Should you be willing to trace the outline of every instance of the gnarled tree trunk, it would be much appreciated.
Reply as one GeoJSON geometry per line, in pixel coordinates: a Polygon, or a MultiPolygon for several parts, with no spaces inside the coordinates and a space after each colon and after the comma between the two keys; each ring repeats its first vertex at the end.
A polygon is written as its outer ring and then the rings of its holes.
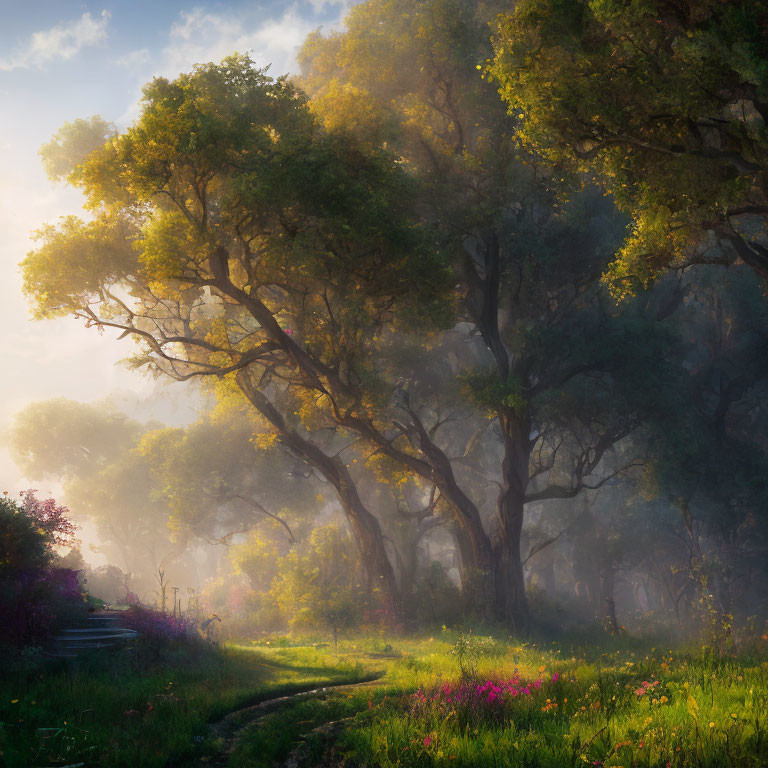
{"type": "Polygon", "coordinates": [[[520,547],[524,516],[525,496],[529,478],[530,438],[530,421],[527,415],[521,415],[513,408],[505,408],[500,411],[498,419],[504,441],[504,458],[502,464],[502,485],[497,501],[497,517],[499,525],[499,533],[495,548],[496,576],[496,610],[498,617],[519,633],[526,633],[529,628],[529,612],[520,547]]]}
{"type": "Polygon", "coordinates": [[[365,506],[345,464],[338,456],[328,456],[313,442],[302,436],[294,429],[288,426],[282,416],[263,393],[253,386],[246,371],[240,371],[237,378],[240,388],[251,403],[276,429],[283,444],[295,455],[319,471],[334,487],[358,545],[370,588],[380,591],[384,605],[398,622],[402,617],[402,606],[393,568],[386,552],[384,538],[378,520],[365,506]]]}

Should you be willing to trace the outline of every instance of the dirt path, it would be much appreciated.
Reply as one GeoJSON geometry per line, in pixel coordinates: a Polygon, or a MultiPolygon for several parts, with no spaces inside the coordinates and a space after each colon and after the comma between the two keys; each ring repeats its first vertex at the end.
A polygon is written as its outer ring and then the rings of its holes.
{"type": "MultiPolygon", "coordinates": [[[[221,742],[219,750],[215,755],[199,759],[193,764],[198,768],[225,768],[231,755],[237,748],[249,730],[258,726],[262,718],[296,701],[328,694],[338,690],[349,690],[357,688],[374,687],[383,683],[381,678],[370,678],[359,682],[335,684],[265,700],[256,704],[234,711],[210,726],[210,734],[212,738],[221,742]]],[[[299,736],[303,738],[311,733],[322,733],[329,736],[338,734],[348,719],[322,724],[299,736]]],[[[297,763],[298,748],[292,751],[285,765],[294,767],[297,763]]]]}

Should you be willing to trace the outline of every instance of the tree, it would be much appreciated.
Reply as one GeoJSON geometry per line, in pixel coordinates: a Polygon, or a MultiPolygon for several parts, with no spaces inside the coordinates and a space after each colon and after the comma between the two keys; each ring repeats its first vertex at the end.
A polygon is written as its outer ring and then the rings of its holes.
{"type": "Polygon", "coordinates": [[[188,533],[204,539],[227,542],[240,533],[245,533],[260,522],[277,523],[288,542],[294,542],[294,519],[286,520],[278,511],[287,508],[293,509],[295,518],[313,507],[318,484],[303,474],[303,465],[275,446],[260,449],[257,444],[259,424],[250,419],[248,409],[242,406],[236,409],[204,415],[199,421],[186,427],[168,428],[146,432],[140,439],[138,451],[150,467],[157,496],[167,502],[170,516],[169,525],[177,534],[188,533]]]}
{"type": "Polygon", "coordinates": [[[744,262],[763,278],[768,277],[766,166],[768,155],[768,49],[764,32],[768,9],[764,2],[714,1],[678,5],[660,0],[642,3],[526,0],[498,18],[494,39],[495,55],[489,69],[513,115],[521,122],[520,139],[551,166],[555,175],[592,176],[632,220],[632,229],[605,276],[617,296],[632,294],[669,267],[695,262],[744,262]]]}
{"type": "Polygon", "coordinates": [[[371,586],[381,589],[396,607],[397,589],[377,520],[364,505],[342,459],[325,451],[306,434],[318,405],[337,416],[346,408],[370,409],[377,393],[350,385],[366,381],[366,357],[380,342],[379,330],[388,324],[406,324],[440,313],[447,279],[439,256],[412,215],[412,181],[387,152],[359,145],[348,134],[323,130],[311,116],[300,93],[285,81],[272,81],[246,58],[233,57],[218,65],[204,65],[172,82],[159,77],[146,87],[142,115],[132,128],[111,140],[74,168],[68,180],[82,189],[96,217],[87,223],[71,218],[40,231],[39,247],[24,260],[25,291],[34,299],[39,317],[74,313],[92,327],[115,328],[137,340],[143,349],[134,363],[181,380],[205,376],[228,377],[229,388],[245,397],[280,443],[332,482],[362,553],[371,586]]]}
{"type": "Polygon", "coordinates": [[[687,300],[679,318],[683,341],[676,352],[686,377],[662,423],[651,423],[651,460],[646,477],[650,482],[649,494],[668,498],[677,513],[687,554],[682,570],[688,577],[687,592],[712,594],[721,615],[749,605],[750,584],[764,579],[765,527],[764,511],[768,490],[768,453],[765,442],[766,418],[765,399],[768,371],[766,360],[768,313],[758,278],[745,267],[730,269],[724,277],[700,266],[686,275],[687,300]]]}
{"type": "Polygon", "coordinates": [[[82,595],[77,573],[69,569],[57,567],[55,546],[73,545],[75,527],[67,518],[68,510],[51,499],[39,500],[32,489],[21,493],[21,503],[14,502],[6,493],[0,498],[0,609],[4,618],[0,628],[0,644],[18,647],[29,644],[43,644],[60,625],[62,621],[82,607],[82,595]]]}
{"type": "Polygon", "coordinates": [[[105,121],[98,115],[87,119],[78,119],[70,123],[65,123],[51,140],[40,149],[40,153],[45,171],[51,179],[58,181],[65,179],[75,167],[117,133],[115,126],[105,121]]]}
{"type": "Polygon", "coordinates": [[[272,584],[271,591],[285,617],[290,617],[291,626],[297,628],[331,628],[336,645],[338,641],[338,629],[352,625],[361,615],[361,610],[366,602],[366,595],[361,583],[359,562],[353,550],[353,542],[335,526],[324,526],[313,530],[306,546],[299,551],[292,551],[282,558],[277,568],[277,574],[272,584]]]}
{"type": "Polygon", "coordinates": [[[61,398],[29,404],[14,417],[9,443],[12,457],[26,476],[36,480],[55,479],[63,484],[65,501],[77,514],[86,516],[98,526],[107,556],[121,563],[126,572],[151,571],[173,546],[169,539],[167,506],[158,496],[151,476],[149,463],[137,450],[142,433],[157,426],[142,424],[114,411],[107,403],[87,404],[61,398]]]}
{"type": "MultiPolygon", "coordinates": [[[[494,4],[461,3],[454,0],[371,0],[353,7],[341,32],[310,36],[301,51],[302,85],[309,91],[312,107],[329,126],[347,125],[369,143],[394,147],[422,179],[421,206],[440,236],[443,249],[449,253],[463,303],[454,319],[468,323],[482,339],[485,352],[463,357],[465,392],[495,423],[502,449],[491,475],[500,477],[494,517],[499,535],[487,532],[478,503],[457,479],[457,457],[445,430],[445,385],[437,396],[423,365],[411,368],[397,397],[396,427],[406,438],[410,457],[396,454],[396,445],[369,431],[369,438],[379,449],[437,487],[457,521],[458,542],[466,572],[480,572],[483,592],[496,616],[523,630],[528,623],[520,545],[526,502],[553,497],[571,497],[597,482],[613,446],[632,432],[649,400],[642,395],[660,384],[649,380],[624,401],[619,393],[626,384],[659,374],[647,355],[663,346],[656,316],[636,309],[618,312],[602,293],[597,281],[622,233],[622,223],[592,190],[563,205],[535,157],[522,150],[516,136],[519,119],[509,115],[493,87],[477,71],[492,54],[487,26],[497,9],[494,4]],[[554,464],[567,453],[564,443],[572,448],[570,466],[554,464]],[[634,346],[641,355],[626,354],[634,346]]],[[[438,363],[444,377],[455,380],[458,372],[438,363]]]]}

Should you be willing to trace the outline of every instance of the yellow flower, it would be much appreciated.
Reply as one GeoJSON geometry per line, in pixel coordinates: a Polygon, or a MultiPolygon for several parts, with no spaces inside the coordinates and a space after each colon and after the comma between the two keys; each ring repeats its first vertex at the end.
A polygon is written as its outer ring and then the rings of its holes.
{"type": "Polygon", "coordinates": [[[715,727],[715,723],[714,722],[710,722],[709,725],[710,728],[714,728],[715,727]]]}

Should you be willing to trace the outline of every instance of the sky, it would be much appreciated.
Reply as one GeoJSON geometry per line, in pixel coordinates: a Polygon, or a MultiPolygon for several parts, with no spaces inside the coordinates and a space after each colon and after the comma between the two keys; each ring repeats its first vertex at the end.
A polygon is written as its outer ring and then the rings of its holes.
{"type": "Polygon", "coordinates": [[[131,353],[130,343],[86,328],[72,318],[34,322],[21,289],[19,263],[34,244],[30,234],[44,223],[53,223],[61,216],[80,212],[80,194],[62,184],[52,184],[43,173],[38,151],[65,122],[97,114],[125,129],[138,114],[142,85],[156,76],[173,77],[200,62],[217,61],[234,52],[249,53],[258,65],[270,65],[273,76],[296,71],[295,52],[308,33],[319,27],[327,30],[337,27],[353,0],[297,0],[293,2],[201,2],[173,0],[104,0],[100,2],[60,0],[0,0],[0,261],[0,490],[18,491],[29,484],[12,462],[1,438],[17,412],[31,401],[60,397],[94,402],[111,396],[137,415],[177,424],[194,419],[195,400],[177,385],[157,383],[119,364],[131,353]]]}

